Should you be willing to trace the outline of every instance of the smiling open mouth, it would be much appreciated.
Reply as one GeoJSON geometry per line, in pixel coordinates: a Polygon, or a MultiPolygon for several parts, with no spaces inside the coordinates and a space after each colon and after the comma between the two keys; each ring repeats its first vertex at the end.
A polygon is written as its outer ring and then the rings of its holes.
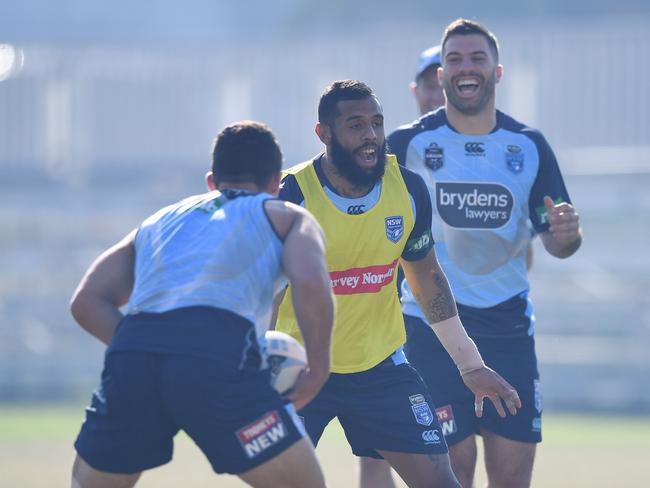
{"type": "Polygon", "coordinates": [[[456,85],[459,92],[463,94],[471,94],[477,91],[479,87],[479,82],[474,79],[465,79],[459,81],[456,85]]]}
{"type": "Polygon", "coordinates": [[[371,163],[375,162],[376,159],[377,149],[376,147],[366,147],[364,148],[359,150],[358,153],[361,157],[362,160],[367,163],[371,163]]]}

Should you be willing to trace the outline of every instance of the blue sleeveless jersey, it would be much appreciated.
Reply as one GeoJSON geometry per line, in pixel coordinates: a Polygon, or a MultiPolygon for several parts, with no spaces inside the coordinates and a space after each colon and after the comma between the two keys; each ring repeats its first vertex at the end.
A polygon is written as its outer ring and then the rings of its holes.
{"type": "MultiPolygon", "coordinates": [[[[390,149],[396,154],[399,163],[421,175],[427,184],[433,204],[432,231],[439,261],[448,278],[457,302],[468,307],[493,308],[516,297],[525,301],[529,285],[526,270],[526,251],[533,232],[545,232],[548,228],[543,198],[547,194],[557,202],[570,202],[556,159],[548,143],[539,131],[532,129],[497,111],[497,127],[487,135],[466,135],[458,133],[449,125],[444,107],[394,131],[388,138],[390,149]]],[[[403,284],[404,313],[422,317],[408,286],[403,284]]]]}
{"type": "Polygon", "coordinates": [[[281,272],[282,244],[271,225],[263,207],[264,201],[273,197],[267,194],[251,194],[229,191],[222,193],[216,191],[188,198],[162,209],[144,221],[137,233],[135,241],[135,282],[127,313],[133,315],[143,312],[158,313],[189,307],[211,307],[229,311],[253,323],[258,337],[268,328],[274,292],[283,278],[281,272]]]}

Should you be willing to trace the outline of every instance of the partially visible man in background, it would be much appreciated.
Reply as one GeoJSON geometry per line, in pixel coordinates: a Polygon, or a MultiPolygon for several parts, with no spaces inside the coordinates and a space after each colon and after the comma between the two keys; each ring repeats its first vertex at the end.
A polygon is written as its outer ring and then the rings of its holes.
{"type": "Polygon", "coordinates": [[[72,315],[83,328],[108,345],[100,388],[95,391],[75,446],[77,452],[71,480],[73,488],[127,488],[135,485],[142,471],[167,463],[172,457],[174,435],[182,428],[206,455],[216,473],[233,473],[254,487],[325,488],[324,479],[313,448],[293,407],[301,408],[317,394],[329,375],[333,299],[325,260],[322,230],[310,214],[298,206],[274,198],[278,193],[282,156],[277,142],[268,127],[250,120],[227,126],[215,139],[212,170],[207,176],[208,193],[192,196],[160,210],[95,260],[78,286],[71,303],[72,315]],[[274,294],[286,277],[291,282],[297,320],[306,345],[309,367],[300,377],[292,395],[285,400],[272,388],[263,350],[263,339],[270,322],[274,294]],[[128,303],[125,316],[118,308],[128,303]]]}
{"type": "Polygon", "coordinates": [[[389,144],[400,162],[424,177],[434,204],[432,234],[439,247],[438,256],[452,288],[463,324],[476,343],[487,364],[501,374],[520,392],[523,406],[518,415],[500,419],[489,406],[481,420],[474,417],[472,396],[462,383],[450,360],[426,325],[406,282],[403,286],[403,299],[408,337],[406,351],[409,359],[423,377],[431,394],[450,449],[450,458],[454,472],[464,488],[473,486],[477,454],[475,434],[483,436],[486,469],[489,487],[528,487],[531,483],[536,444],[541,441],[542,398],[534,342],[534,318],[526,269],[531,224],[549,254],[559,258],[571,256],[581,245],[582,235],[578,216],[571,203],[552,149],[541,133],[495,109],[495,88],[502,75],[497,38],[480,23],[459,18],[446,28],[442,41],[442,68],[437,71],[446,96],[445,107],[398,129],[389,136],[389,144]]]}
{"type": "Polygon", "coordinates": [[[445,101],[443,88],[438,78],[438,69],[441,65],[440,55],[442,50],[438,44],[427,49],[421,53],[414,81],[410,83],[410,89],[416,100],[421,115],[435,110],[444,105],[445,101]]]}

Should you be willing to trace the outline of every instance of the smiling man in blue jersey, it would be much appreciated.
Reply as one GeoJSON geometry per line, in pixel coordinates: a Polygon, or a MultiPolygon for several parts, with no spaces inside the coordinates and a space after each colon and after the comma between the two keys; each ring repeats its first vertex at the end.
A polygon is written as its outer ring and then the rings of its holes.
{"type": "Polygon", "coordinates": [[[324,477],[294,407],[301,408],[315,396],[329,375],[331,329],[333,321],[333,300],[325,263],[322,231],[308,211],[277,199],[282,158],[279,146],[269,129],[258,122],[244,121],[227,126],[215,139],[212,170],[207,177],[209,192],[187,198],[158,211],[92,264],[76,291],[70,308],[80,326],[108,345],[101,385],[94,393],[75,446],[78,454],[72,472],[72,488],[129,488],[136,483],[142,471],[167,463],[172,457],[174,435],[182,429],[193,439],[218,473],[234,473],[253,487],[325,488],[324,477]],[[274,294],[288,279],[292,286],[299,326],[305,340],[309,368],[302,373],[291,395],[284,399],[272,388],[264,351],[264,334],[270,323],[274,294]],[[127,305],[124,316],[119,307],[127,305]]]}
{"type": "MultiPolygon", "coordinates": [[[[286,171],[280,197],[306,207],[318,220],[325,232],[327,261],[337,309],[332,345],[332,374],[318,396],[299,412],[315,445],[330,421],[337,416],[355,455],[385,458],[411,487],[459,487],[450,466],[445,443],[426,388],[418,374],[409,365],[402,348],[406,337],[395,281],[398,262],[403,267],[425,312],[427,322],[451,354],[463,380],[474,393],[478,414],[482,411],[483,399],[488,395],[504,416],[502,398],[512,415],[520,404],[516,392],[484,364],[460,323],[451,292],[436,259],[431,236],[431,203],[424,181],[415,173],[398,165],[393,155],[386,154],[383,113],[378,99],[368,86],[359,81],[345,80],[333,83],[321,94],[316,132],[326,151],[286,171]]],[[[277,328],[300,338],[293,309],[296,299],[287,295],[278,314],[277,328]]]]}
{"type": "Polygon", "coordinates": [[[472,487],[477,456],[475,434],[483,436],[489,487],[530,487],[536,443],[541,441],[542,398],[534,346],[534,317],[530,300],[526,261],[532,226],[548,252],[559,259],[571,256],[581,246],[582,236],[578,216],[571,203],[553,152],[541,133],[495,109],[495,87],[502,75],[497,39],[485,27],[473,21],[458,19],[448,26],[442,38],[441,68],[437,71],[447,99],[444,107],[398,129],[388,137],[389,146],[401,164],[419,174],[426,181],[434,206],[432,233],[437,245],[438,257],[451,285],[463,324],[489,366],[506,378],[520,393],[523,407],[517,415],[502,418],[489,406],[480,420],[473,413],[473,395],[463,384],[453,364],[424,321],[426,317],[413,296],[411,283],[404,283],[402,298],[408,336],[406,351],[409,359],[425,380],[437,408],[436,412],[450,448],[450,456],[454,472],[464,487],[472,487]]]}

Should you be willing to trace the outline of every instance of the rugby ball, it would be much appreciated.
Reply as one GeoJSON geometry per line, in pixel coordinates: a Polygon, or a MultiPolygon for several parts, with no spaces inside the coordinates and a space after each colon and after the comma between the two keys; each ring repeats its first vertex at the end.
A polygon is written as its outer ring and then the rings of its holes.
{"type": "Polygon", "coordinates": [[[289,392],[294,386],[300,374],[307,366],[307,358],[305,349],[296,339],[285,333],[273,330],[265,332],[265,348],[266,358],[271,370],[271,386],[282,395],[289,392]]]}

